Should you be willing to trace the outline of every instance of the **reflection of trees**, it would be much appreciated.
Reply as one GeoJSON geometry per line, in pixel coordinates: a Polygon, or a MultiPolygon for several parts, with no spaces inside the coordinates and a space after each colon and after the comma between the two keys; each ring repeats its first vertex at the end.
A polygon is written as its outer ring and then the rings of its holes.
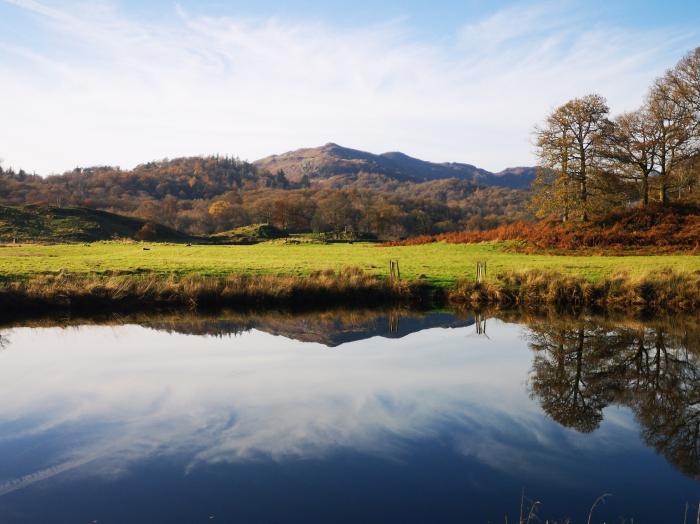
{"type": "Polygon", "coordinates": [[[593,352],[585,350],[590,341],[590,335],[583,329],[570,330],[564,329],[555,329],[548,333],[535,332],[531,345],[537,352],[534,361],[532,387],[534,394],[540,398],[544,410],[563,425],[585,432],[590,432],[597,428],[602,418],[602,410],[609,401],[605,389],[600,387],[600,383],[596,376],[595,363],[591,357],[593,352]]]}
{"type": "Polygon", "coordinates": [[[606,326],[588,321],[569,321],[565,324],[560,322],[538,322],[531,326],[530,346],[535,352],[531,380],[532,395],[539,400],[544,410],[560,424],[585,432],[595,431],[602,420],[603,409],[610,404],[625,405],[632,409],[642,428],[643,439],[687,475],[700,477],[700,354],[695,336],[682,329],[670,330],[663,326],[622,325],[606,326]]]}
{"type": "Polygon", "coordinates": [[[0,335],[0,350],[6,349],[9,345],[9,339],[5,336],[1,334],[0,335]]]}

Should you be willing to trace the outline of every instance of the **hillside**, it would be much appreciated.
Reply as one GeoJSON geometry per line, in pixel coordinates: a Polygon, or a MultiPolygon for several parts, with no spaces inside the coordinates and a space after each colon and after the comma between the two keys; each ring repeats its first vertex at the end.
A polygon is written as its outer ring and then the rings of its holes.
{"type": "Polygon", "coordinates": [[[378,155],[344,147],[331,143],[319,147],[301,149],[261,159],[253,163],[258,167],[274,173],[282,169],[290,181],[298,182],[306,175],[310,181],[327,179],[333,177],[344,176],[349,178],[360,173],[374,174],[401,181],[422,182],[453,178],[469,181],[481,185],[514,188],[528,188],[534,179],[534,168],[528,167],[510,168],[496,174],[469,164],[452,162],[448,163],[435,163],[417,159],[400,152],[389,152],[378,155]]]}
{"type": "Polygon", "coordinates": [[[484,229],[530,217],[526,207],[529,191],[515,188],[529,179],[531,168],[514,168],[495,175],[466,164],[431,164],[397,153],[377,155],[331,145],[297,154],[304,161],[293,161],[294,154],[279,155],[274,162],[249,163],[232,157],[186,157],[149,162],[128,170],[107,166],[77,168],[64,174],[45,177],[0,168],[0,204],[19,206],[33,205],[98,209],[162,224],[191,235],[209,235],[255,224],[266,223],[293,233],[351,231],[385,239],[469,229],[484,229]],[[299,169],[309,170],[309,165],[317,165],[311,176],[299,175],[299,169]],[[279,171],[282,166],[290,173],[285,175],[279,171]]]}
{"type": "Polygon", "coordinates": [[[148,223],[144,220],[127,217],[107,212],[83,208],[60,208],[48,206],[34,206],[18,207],[0,206],[0,242],[73,242],[80,241],[85,242],[121,238],[140,239],[152,241],[185,241],[191,238],[173,229],[157,224],[148,223]]]}

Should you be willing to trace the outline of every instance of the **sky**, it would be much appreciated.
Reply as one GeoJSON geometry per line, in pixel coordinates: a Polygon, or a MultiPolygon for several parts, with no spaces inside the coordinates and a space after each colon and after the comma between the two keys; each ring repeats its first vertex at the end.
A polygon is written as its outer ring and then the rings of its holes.
{"type": "Polygon", "coordinates": [[[155,159],[214,154],[234,156],[251,161],[268,155],[331,142],[376,153],[398,150],[425,160],[466,162],[494,171],[508,167],[535,164],[532,128],[558,105],[574,97],[596,92],[606,96],[614,114],[639,107],[651,82],[700,42],[700,1],[569,0],[517,2],[473,0],[397,1],[356,0],[352,2],[258,0],[254,1],[0,0],[0,157],[2,165],[44,175],[92,165],[114,165],[127,169],[155,159]]]}

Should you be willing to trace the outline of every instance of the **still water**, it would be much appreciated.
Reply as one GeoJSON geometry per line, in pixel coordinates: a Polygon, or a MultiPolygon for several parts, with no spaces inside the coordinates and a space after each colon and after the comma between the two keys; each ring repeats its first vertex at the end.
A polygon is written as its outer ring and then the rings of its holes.
{"type": "Polygon", "coordinates": [[[593,500],[605,493],[612,495],[596,507],[590,522],[683,523],[688,502],[688,522],[694,522],[700,491],[700,319],[637,320],[524,318],[516,315],[503,319],[448,314],[332,312],[326,314],[198,317],[181,316],[113,322],[109,325],[59,325],[49,322],[0,328],[0,522],[115,522],[505,522],[514,523],[538,501],[534,511],[542,519],[586,523],[593,500]]]}

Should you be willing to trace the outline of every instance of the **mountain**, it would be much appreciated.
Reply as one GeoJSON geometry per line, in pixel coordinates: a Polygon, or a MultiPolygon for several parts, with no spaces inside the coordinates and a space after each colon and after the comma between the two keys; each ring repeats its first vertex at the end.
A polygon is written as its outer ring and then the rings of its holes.
{"type": "Polygon", "coordinates": [[[387,152],[379,155],[340,146],[332,142],[320,147],[301,149],[278,155],[273,155],[253,162],[258,168],[275,173],[280,170],[284,171],[290,181],[299,182],[305,174],[312,181],[341,177],[351,180],[361,173],[373,174],[404,182],[423,182],[453,178],[473,182],[481,185],[514,188],[520,189],[529,187],[535,176],[535,168],[529,167],[512,168],[496,173],[491,172],[466,163],[437,163],[421,160],[399,152],[387,152]]]}
{"type": "Polygon", "coordinates": [[[186,241],[191,237],[160,224],[148,223],[144,220],[98,210],[75,207],[64,208],[31,205],[22,207],[8,206],[0,206],[0,241],[5,242],[39,241],[44,242],[83,242],[105,240],[116,238],[132,238],[153,241],[186,241]]]}

